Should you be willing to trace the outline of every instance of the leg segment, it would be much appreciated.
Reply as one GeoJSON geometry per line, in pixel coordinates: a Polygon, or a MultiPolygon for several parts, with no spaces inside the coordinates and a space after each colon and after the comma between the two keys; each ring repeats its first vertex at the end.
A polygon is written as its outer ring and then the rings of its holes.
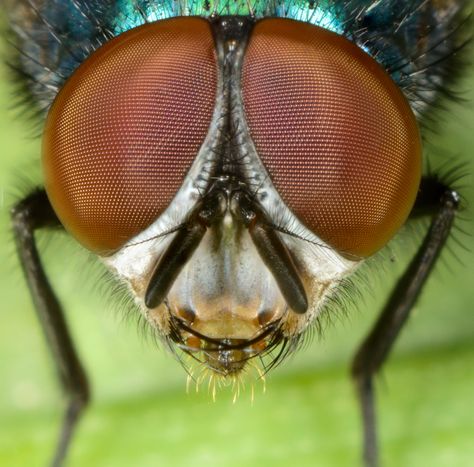
{"type": "Polygon", "coordinates": [[[66,454],[74,429],[81,413],[89,401],[89,388],[87,378],[76,351],[67,327],[61,307],[44,271],[38,252],[34,236],[35,230],[46,227],[59,227],[60,224],[50,204],[45,192],[41,190],[33,193],[14,206],[11,213],[18,254],[30,291],[37,312],[58,372],[63,387],[67,395],[68,400],[61,431],[58,441],[55,454],[51,464],[54,467],[59,467],[62,463],[66,454]]]}
{"type": "Polygon", "coordinates": [[[406,321],[450,233],[459,202],[459,196],[455,191],[451,190],[433,178],[425,178],[422,183],[419,196],[412,214],[416,216],[425,215],[429,210],[433,215],[431,225],[416,255],[412,260],[391,294],[375,325],[360,347],[353,360],[352,373],[361,407],[364,430],[364,462],[367,467],[375,467],[379,465],[378,456],[374,399],[373,376],[381,367],[387,358],[395,341],[406,321]]]}

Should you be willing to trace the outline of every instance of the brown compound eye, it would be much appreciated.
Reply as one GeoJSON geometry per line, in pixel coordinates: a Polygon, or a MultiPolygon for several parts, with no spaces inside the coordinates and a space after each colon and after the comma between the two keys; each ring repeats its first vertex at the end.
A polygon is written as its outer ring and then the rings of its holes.
{"type": "Polygon", "coordinates": [[[256,24],[249,41],[242,69],[242,93],[247,122],[258,153],[268,170],[275,186],[289,207],[307,227],[342,253],[350,256],[367,257],[383,247],[405,221],[414,203],[421,176],[421,142],[417,123],[405,97],[387,73],[367,54],[342,36],[312,25],[283,19],[267,19],[256,24]]]}
{"type": "Polygon", "coordinates": [[[153,222],[168,205],[181,185],[207,134],[214,108],[217,80],[215,49],[209,22],[198,18],[177,18],[144,25],[114,38],[95,52],[75,71],[58,95],[48,115],[43,140],[43,163],[48,196],[59,218],[67,230],[89,249],[104,254],[118,248],[153,222]]]}

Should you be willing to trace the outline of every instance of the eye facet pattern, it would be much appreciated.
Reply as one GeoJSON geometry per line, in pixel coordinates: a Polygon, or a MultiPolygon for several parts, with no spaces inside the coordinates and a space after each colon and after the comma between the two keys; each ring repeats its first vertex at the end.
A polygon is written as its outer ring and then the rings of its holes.
{"type": "Polygon", "coordinates": [[[92,54],[74,73],[57,96],[48,115],[43,140],[43,161],[46,189],[52,205],[65,228],[82,244],[93,251],[103,254],[117,249],[153,222],[169,204],[182,183],[185,175],[206,137],[214,109],[217,83],[217,69],[213,37],[208,21],[198,18],[178,18],[147,24],[118,36],[92,54]]]}
{"type": "Polygon", "coordinates": [[[405,97],[387,73],[366,53],[343,37],[316,26],[282,19],[266,19],[257,23],[249,40],[242,71],[242,96],[249,129],[259,155],[266,167],[275,186],[289,207],[308,228],[344,255],[362,257],[369,256],[385,245],[406,220],[414,203],[421,176],[421,141],[416,120],[405,97]]]}

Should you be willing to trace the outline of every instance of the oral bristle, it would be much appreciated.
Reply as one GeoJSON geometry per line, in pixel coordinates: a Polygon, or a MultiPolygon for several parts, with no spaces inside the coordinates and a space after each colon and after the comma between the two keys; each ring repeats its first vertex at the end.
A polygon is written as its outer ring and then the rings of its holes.
{"type": "Polygon", "coordinates": [[[197,363],[195,359],[188,355],[189,359],[188,374],[186,382],[186,391],[189,395],[191,384],[194,383],[195,392],[199,393],[201,387],[207,383],[207,392],[212,398],[213,402],[216,402],[217,394],[226,391],[230,391],[233,404],[237,402],[243,392],[250,387],[250,402],[253,403],[255,398],[255,382],[261,382],[262,386],[262,394],[266,393],[266,382],[265,373],[261,367],[255,362],[251,360],[247,367],[247,371],[244,371],[227,375],[217,373],[217,372],[205,365],[197,363]],[[252,370],[254,377],[249,373],[248,369],[252,370]]]}

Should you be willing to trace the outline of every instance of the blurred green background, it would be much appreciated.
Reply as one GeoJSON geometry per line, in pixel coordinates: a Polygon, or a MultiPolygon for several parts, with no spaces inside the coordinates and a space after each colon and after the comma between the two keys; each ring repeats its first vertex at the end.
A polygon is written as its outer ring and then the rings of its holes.
{"type": "MultiPolygon", "coordinates": [[[[317,339],[267,377],[267,392],[256,381],[254,402],[247,390],[234,405],[230,391],[223,391],[214,403],[204,386],[198,395],[185,389],[186,374],[174,359],[145,338],[133,318],[122,319],[121,307],[98,285],[101,268],[90,264],[90,256],[63,235],[41,236],[40,243],[45,253],[47,269],[67,311],[67,317],[92,383],[94,399],[79,428],[69,459],[69,466],[231,466],[256,465],[358,466],[361,433],[359,415],[348,371],[351,356],[373,321],[385,296],[416,247],[406,234],[393,245],[390,260],[380,261],[369,271],[369,287],[362,286],[364,298],[346,317],[337,320],[317,339]]],[[[460,226],[472,235],[457,235],[469,253],[452,243],[452,249],[462,260],[447,252],[422,297],[388,364],[377,380],[379,423],[382,457],[385,466],[474,466],[474,252],[474,225],[472,221],[474,156],[474,67],[459,87],[467,102],[450,106],[436,132],[429,134],[431,159],[434,166],[449,157],[465,161],[470,175],[463,180],[463,193],[472,205],[462,215],[467,218],[460,226]]],[[[0,208],[0,466],[45,466],[52,451],[62,413],[62,397],[14,251],[8,218],[11,202],[42,181],[39,169],[39,140],[32,137],[32,126],[17,111],[5,68],[0,68],[0,208]]]]}

